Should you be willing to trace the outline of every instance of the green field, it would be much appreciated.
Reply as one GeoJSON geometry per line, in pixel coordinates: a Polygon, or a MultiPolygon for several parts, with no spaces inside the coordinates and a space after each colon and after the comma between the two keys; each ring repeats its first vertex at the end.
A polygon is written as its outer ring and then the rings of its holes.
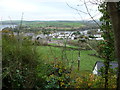
{"type": "MultiPolygon", "coordinates": [[[[66,47],[69,48],[75,49],[79,49],[79,47],[78,46],[68,45],[67,43],[66,47]]],[[[59,44],[55,43],[50,43],[47,45],[56,46],[61,46],[59,44]]],[[[63,44],[62,46],[64,46],[63,44]]]]}
{"type": "Polygon", "coordinates": [[[49,27],[47,26],[54,27],[78,27],[85,26],[79,22],[76,22],[72,21],[74,22],[70,21],[72,22],[59,21],[43,21],[45,22],[40,21],[42,22],[38,21],[39,22],[35,21],[31,22],[33,21],[29,22],[25,22],[22,24],[32,27],[49,27]]]}
{"type": "MultiPolygon", "coordinates": [[[[41,55],[40,58],[41,58],[47,62],[47,63],[55,60],[55,59],[59,61],[62,60],[62,50],[64,49],[60,48],[45,46],[38,46],[37,49],[40,55],[41,55]]],[[[93,68],[93,67],[95,64],[95,62],[101,60],[101,59],[93,56],[87,55],[90,54],[96,53],[94,51],[90,50],[83,50],[81,51],[80,52],[81,59],[80,66],[80,70],[83,71],[89,71],[91,72],[93,68]]],[[[67,63],[66,60],[65,58],[63,61],[64,62],[68,64],[66,65],[71,66],[72,63],[73,65],[73,66],[77,71],[77,65],[78,55],[78,51],[76,50],[67,50],[66,53],[68,59],[67,63]]]]}

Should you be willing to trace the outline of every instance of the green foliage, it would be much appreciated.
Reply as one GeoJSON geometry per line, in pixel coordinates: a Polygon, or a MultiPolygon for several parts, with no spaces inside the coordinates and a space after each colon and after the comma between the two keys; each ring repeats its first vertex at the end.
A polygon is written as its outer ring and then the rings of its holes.
{"type": "Polygon", "coordinates": [[[67,68],[66,67],[64,63],[62,62],[55,62],[50,65],[52,66],[51,73],[49,75],[49,77],[48,75],[46,81],[47,79],[47,85],[44,87],[49,88],[66,88],[70,87],[70,83],[69,83],[71,79],[70,80],[70,75],[71,71],[67,68]]]}
{"type": "MultiPolygon", "coordinates": [[[[57,59],[57,61],[62,61],[62,57],[61,59],[62,53],[62,48],[53,47],[47,46],[39,46],[37,47],[38,53],[42,54],[41,55],[41,58],[48,63],[49,62],[50,62],[57,59]]],[[[92,56],[88,55],[90,54],[94,54],[95,52],[91,50],[81,50],[80,52],[81,60],[80,65],[80,69],[81,73],[83,71],[88,71],[92,72],[93,67],[96,61],[100,60],[102,59],[92,56]]],[[[66,49],[66,53],[68,60],[66,68],[67,67],[68,67],[72,65],[73,65],[73,67],[77,69],[77,67],[78,63],[77,65],[78,59],[78,52],[80,51],[76,50],[72,50],[68,49],[67,51],[66,49]]]]}
{"type": "Polygon", "coordinates": [[[109,3],[104,2],[103,3],[99,5],[99,10],[103,15],[100,19],[101,23],[102,21],[101,30],[103,31],[103,35],[104,41],[101,41],[100,45],[99,43],[99,50],[98,51],[100,55],[104,58],[105,58],[105,59],[104,63],[105,67],[102,71],[103,75],[102,73],[104,80],[105,78],[105,84],[104,82],[105,88],[108,88],[109,87],[108,83],[109,79],[108,81],[109,77],[108,75],[109,73],[110,67],[109,63],[110,61],[114,61],[115,59],[114,50],[115,52],[114,41],[114,36],[112,28],[112,25],[110,21],[110,17],[107,9],[107,4],[109,3]]]}
{"type": "Polygon", "coordinates": [[[18,41],[14,35],[12,35],[12,33],[8,31],[6,33],[4,30],[2,40],[2,62],[3,66],[2,64],[3,70],[2,68],[3,74],[2,78],[3,80],[3,87],[8,88],[31,88],[36,87],[36,83],[38,80],[42,80],[42,77],[38,78],[37,74],[37,70],[36,69],[39,64],[42,64],[42,62],[39,57],[38,53],[36,51],[35,47],[30,45],[27,41],[21,42],[23,41],[18,41]]]}
{"type": "Polygon", "coordinates": [[[98,51],[101,56],[106,59],[108,59],[108,56],[110,60],[115,60],[114,51],[115,51],[114,48],[115,50],[114,45],[114,36],[111,23],[110,20],[109,13],[108,15],[107,8],[107,4],[105,2],[100,5],[99,6],[99,10],[102,14],[103,15],[100,19],[101,23],[102,21],[101,30],[103,31],[103,35],[102,35],[104,39],[104,41],[101,41],[99,44],[99,50],[98,51]]]}
{"type": "Polygon", "coordinates": [[[78,31],[77,31],[72,34],[74,35],[80,35],[82,34],[78,31]]]}
{"type": "Polygon", "coordinates": [[[98,45],[99,50],[99,54],[104,58],[107,59],[109,57],[111,61],[114,61],[115,59],[114,53],[114,49],[113,45],[110,44],[108,45],[109,42],[105,41],[101,41],[100,43],[99,41],[99,47],[98,45]]]}
{"type": "MultiPolygon", "coordinates": [[[[113,69],[114,68],[109,68],[108,73],[108,77],[111,78],[111,74],[113,76],[117,75],[117,68],[113,69]]],[[[105,78],[105,67],[103,67],[98,71],[100,72],[102,77],[105,78]]],[[[110,65],[110,67],[111,67],[111,66],[110,65]]]]}
{"type": "MultiPolygon", "coordinates": [[[[7,34],[3,35],[3,87],[10,88],[15,88],[19,89],[24,88],[38,88],[36,89],[45,88],[96,88],[100,87],[99,88],[103,87],[103,85],[104,79],[98,76],[95,76],[91,74],[89,75],[85,73],[83,76],[83,74],[85,70],[92,70],[93,66],[98,59],[98,58],[87,55],[93,53],[92,51],[81,51],[81,64],[80,71],[82,73],[76,73],[76,68],[73,69],[73,72],[70,68],[71,64],[74,66],[74,67],[77,66],[77,57],[78,51],[74,51],[71,53],[70,51],[66,51],[68,58],[72,63],[71,63],[70,65],[64,61],[61,61],[61,49],[59,48],[47,47],[37,46],[39,47],[32,46],[30,42],[25,40],[23,41],[18,41],[14,35],[8,31],[5,33],[10,33],[9,35],[7,34]],[[72,60],[73,58],[74,60],[74,65],[72,61],[72,60]],[[52,54],[51,52],[52,49],[52,54]],[[45,60],[44,62],[42,61],[45,60]],[[38,54],[39,52],[39,56],[38,54]]],[[[115,83],[116,76],[113,77],[109,79],[109,87],[111,88],[115,88],[116,86],[116,81],[115,83]]]]}
{"type": "Polygon", "coordinates": [[[76,27],[85,26],[79,22],[71,22],[73,21],[69,22],[61,21],[62,22],[56,21],[44,21],[46,22],[42,21],[44,22],[40,21],[42,22],[38,21],[39,22],[31,22],[27,23],[29,22],[24,23],[28,26],[33,27],[74,27],[72,26],[76,27]]]}
{"type": "MultiPolygon", "coordinates": [[[[74,82],[70,83],[75,87],[73,88],[104,88],[104,78],[100,77],[102,76],[97,76],[93,74],[86,74],[84,75],[83,75],[76,77],[74,82]]],[[[112,75],[113,76],[109,77],[108,86],[108,88],[116,88],[116,77],[117,79],[116,75],[112,75]]],[[[110,76],[111,74],[108,75],[110,76]]]]}

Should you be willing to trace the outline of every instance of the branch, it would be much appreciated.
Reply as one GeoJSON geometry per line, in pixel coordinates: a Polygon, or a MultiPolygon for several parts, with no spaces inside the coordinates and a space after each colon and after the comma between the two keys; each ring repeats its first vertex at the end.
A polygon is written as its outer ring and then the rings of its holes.
{"type": "Polygon", "coordinates": [[[88,13],[88,14],[95,23],[101,28],[100,26],[90,13],[86,4],[85,0],[84,0],[84,4],[88,13]]]}
{"type": "Polygon", "coordinates": [[[66,2],[67,5],[71,8],[79,12],[81,12],[85,14],[89,14],[85,12],[77,9],[71,6],[66,2]]]}
{"type": "Polygon", "coordinates": [[[22,26],[23,18],[24,13],[22,12],[21,20],[19,29],[21,29],[22,26]]]}
{"type": "MultiPolygon", "coordinates": [[[[71,6],[66,2],[67,5],[71,8],[77,11],[79,13],[77,14],[81,16],[80,13],[80,12],[86,14],[88,14],[93,21],[97,24],[100,29],[101,27],[100,26],[95,19],[94,20],[95,15],[93,16],[91,15],[86,4],[85,0],[84,0],[84,4],[87,11],[87,13],[78,9],[75,8],[71,6]]],[[[90,3],[90,0],[89,1],[90,3]]],[[[97,0],[97,1],[98,1],[99,0],[97,0]]],[[[87,3],[88,3],[88,2],[87,1],[87,3]]]]}
{"type": "Polygon", "coordinates": [[[90,0],[88,1],[92,4],[99,5],[99,2],[100,4],[102,0],[94,0],[94,3],[93,0],[91,2],[90,0]]]}
{"type": "Polygon", "coordinates": [[[3,25],[2,22],[2,16],[1,19],[1,25],[3,25]]]}
{"type": "Polygon", "coordinates": [[[10,16],[9,15],[10,22],[12,26],[13,31],[14,29],[14,25],[10,16]]]}

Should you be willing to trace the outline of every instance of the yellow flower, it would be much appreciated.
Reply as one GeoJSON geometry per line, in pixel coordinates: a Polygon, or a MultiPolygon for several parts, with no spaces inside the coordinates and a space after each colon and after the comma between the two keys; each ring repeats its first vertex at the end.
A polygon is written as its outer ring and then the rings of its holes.
{"type": "Polygon", "coordinates": [[[58,68],[60,66],[56,65],[54,67],[58,68]]]}
{"type": "Polygon", "coordinates": [[[89,83],[88,82],[88,86],[91,86],[93,84],[89,83]]]}
{"type": "Polygon", "coordinates": [[[63,79],[62,78],[58,78],[59,81],[63,81],[63,79]]]}
{"type": "Polygon", "coordinates": [[[59,72],[60,73],[63,71],[60,69],[59,72]]]}
{"type": "Polygon", "coordinates": [[[63,86],[65,84],[62,82],[60,82],[60,86],[63,86]]]}
{"type": "Polygon", "coordinates": [[[54,77],[53,73],[51,76],[50,74],[50,77],[54,77]]]}
{"type": "Polygon", "coordinates": [[[116,88],[116,84],[115,86],[114,84],[112,88],[116,88]]]}
{"type": "Polygon", "coordinates": [[[83,82],[81,78],[79,76],[76,80],[77,82],[82,83],[83,82]]]}
{"type": "Polygon", "coordinates": [[[76,86],[76,88],[80,88],[80,86],[76,86]]]}

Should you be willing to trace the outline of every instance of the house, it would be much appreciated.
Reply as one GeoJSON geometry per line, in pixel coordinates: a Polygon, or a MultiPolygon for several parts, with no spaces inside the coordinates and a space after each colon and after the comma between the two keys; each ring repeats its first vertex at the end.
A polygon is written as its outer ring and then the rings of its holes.
{"type": "Polygon", "coordinates": [[[25,33],[24,36],[34,36],[34,33],[25,33]]]}
{"type": "Polygon", "coordinates": [[[87,30],[79,32],[83,35],[87,35],[88,31],[89,30],[87,30]]]}
{"type": "Polygon", "coordinates": [[[95,34],[94,37],[99,38],[101,38],[101,34],[95,34]]]}
{"type": "MultiPolygon", "coordinates": [[[[98,61],[94,64],[96,65],[93,67],[93,74],[100,75],[102,73],[99,71],[103,66],[104,68],[104,62],[102,61],[98,61]]],[[[110,67],[111,69],[116,70],[117,66],[118,68],[118,63],[116,62],[110,62],[110,67]]]]}
{"type": "Polygon", "coordinates": [[[95,39],[97,40],[104,40],[104,38],[102,37],[98,38],[95,39]]]}
{"type": "Polygon", "coordinates": [[[47,44],[47,42],[49,39],[50,38],[46,35],[40,34],[41,35],[37,35],[35,38],[39,44],[47,44]]]}
{"type": "Polygon", "coordinates": [[[37,35],[36,37],[37,41],[39,39],[46,39],[47,37],[47,35],[39,34],[41,35],[37,35]]]}
{"type": "Polygon", "coordinates": [[[104,38],[100,35],[102,34],[96,34],[92,36],[94,38],[92,38],[89,36],[90,37],[89,40],[104,40],[104,38]]]}
{"type": "Polygon", "coordinates": [[[102,33],[103,31],[102,32],[100,28],[99,30],[98,28],[97,33],[102,33]]]}

